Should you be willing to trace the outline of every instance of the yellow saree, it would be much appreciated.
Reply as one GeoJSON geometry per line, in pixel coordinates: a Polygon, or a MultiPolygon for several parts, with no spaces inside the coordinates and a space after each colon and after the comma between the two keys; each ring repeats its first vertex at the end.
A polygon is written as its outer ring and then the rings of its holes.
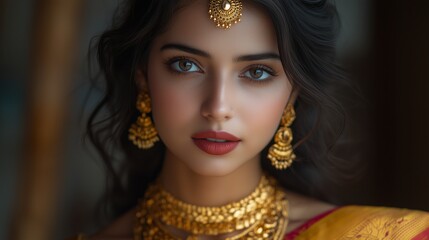
{"type": "Polygon", "coordinates": [[[381,239],[392,239],[405,240],[409,239],[416,240],[429,240],[429,213],[421,211],[417,211],[402,209],[379,207],[355,206],[344,206],[328,212],[316,217],[290,233],[286,235],[285,240],[310,240],[317,239],[330,240],[339,239],[343,240],[354,239],[376,240],[381,239]]]}

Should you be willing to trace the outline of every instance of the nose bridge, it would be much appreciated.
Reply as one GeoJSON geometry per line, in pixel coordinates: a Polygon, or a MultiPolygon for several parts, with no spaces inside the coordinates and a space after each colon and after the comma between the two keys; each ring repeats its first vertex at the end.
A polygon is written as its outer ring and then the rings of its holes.
{"type": "Polygon", "coordinates": [[[217,121],[227,120],[232,117],[233,104],[230,100],[234,99],[230,96],[233,92],[232,85],[233,85],[232,80],[227,71],[223,70],[212,74],[208,80],[210,84],[207,84],[207,94],[204,103],[202,107],[202,114],[204,117],[213,119],[217,121]]]}

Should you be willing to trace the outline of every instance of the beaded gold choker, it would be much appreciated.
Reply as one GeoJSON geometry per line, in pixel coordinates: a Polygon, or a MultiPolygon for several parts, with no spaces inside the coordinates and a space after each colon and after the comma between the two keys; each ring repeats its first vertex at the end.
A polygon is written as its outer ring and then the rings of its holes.
{"type": "Polygon", "coordinates": [[[225,239],[229,240],[242,239],[282,239],[285,232],[288,221],[288,204],[284,192],[278,188],[274,179],[263,176],[260,181],[257,187],[252,193],[242,200],[218,207],[205,207],[197,206],[185,203],[177,199],[169,193],[162,189],[158,183],[150,186],[140,204],[136,214],[137,219],[134,231],[135,235],[135,239],[164,239],[173,240],[185,239],[189,240],[200,239],[203,237],[218,237],[215,239],[225,239]]]}

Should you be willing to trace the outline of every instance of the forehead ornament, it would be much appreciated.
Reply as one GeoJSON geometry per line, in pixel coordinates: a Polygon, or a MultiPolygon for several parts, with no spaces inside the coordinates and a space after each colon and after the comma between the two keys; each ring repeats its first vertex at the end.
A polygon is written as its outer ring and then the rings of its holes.
{"type": "Polygon", "coordinates": [[[239,22],[242,15],[242,4],[241,0],[209,0],[209,10],[208,12],[210,17],[216,25],[217,27],[225,29],[229,28],[234,24],[239,22]]]}

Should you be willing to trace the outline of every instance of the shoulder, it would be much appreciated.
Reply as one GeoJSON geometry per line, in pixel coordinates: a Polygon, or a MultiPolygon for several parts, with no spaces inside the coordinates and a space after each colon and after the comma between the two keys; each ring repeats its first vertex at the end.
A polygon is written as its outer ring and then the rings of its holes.
{"type": "Polygon", "coordinates": [[[355,219],[362,220],[362,222],[371,223],[383,224],[383,226],[388,226],[392,229],[398,229],[402,227],[415,227],[419,226],[429,228],[429,213],[424,211],[406,209],[404,208],[378,207],[372,206],[345,206],[338,210],[339,211],[335,214],[339,217],[343,217],[350,216],[350,218],[355,219]]]}
{"type": "Polygon", "coordinates": [[[335,217],[344,219],[345,218],[349,218],[355,220],[360,220],[365,223],[373,222],[371,223],[377,223],[396,228],[410,224],[414,226],[421,224],[426,225],[426,227],[429,227],[429,213],[424,211],[406,209],[404,208],[378,207],[371,206],[344,206],[336,211],[333,215],[335,217]]]}
{"type": "Polygon", "coordinates": [[[307,222],[323,214],[333,210],[338,207],[332,204],[321,201],[317,199],[307,197],[290,191],[286,191],[289,204],[289,222],[287,232],[294,230],[301,226],[307,222]]]}
{"type": "Polygon", "coordinates": [[[416,239],[416,237],[425,237],[429,236],[429,213],[422,211],[394,208],[366,206],[345,206],[336,209],[328,215],[321,218],[299,234],[303,238],[311,236],[323,239],[353,239],[358,236],[364,236],[368,239],[416,239]]]}
{"type": "MultiPolygon", "coordinates": [[[[87,237],[86,239],[82,237],[82,240],[133,240],[133,230],[135,218],[136,209],[132,209],[118,218],[108,225],[96,233],[87,237]]],[[[76,240],[80,240],[78,237],[76,240]]]]}
{"type": "Polygon", "coordinates": [[[429,236],[429,213],[422,211],[406,209],[383,207],[361,206],[349,206],[341,208],[336,214],[337,218],[341,218],[344,220],[350,219],[350,229],[349,234],[353,235],[360,234],[379,234],[376,236],[381,236],[383,235],[392,237],[392,239],[410,239],[419,236],[429,236]]]}

